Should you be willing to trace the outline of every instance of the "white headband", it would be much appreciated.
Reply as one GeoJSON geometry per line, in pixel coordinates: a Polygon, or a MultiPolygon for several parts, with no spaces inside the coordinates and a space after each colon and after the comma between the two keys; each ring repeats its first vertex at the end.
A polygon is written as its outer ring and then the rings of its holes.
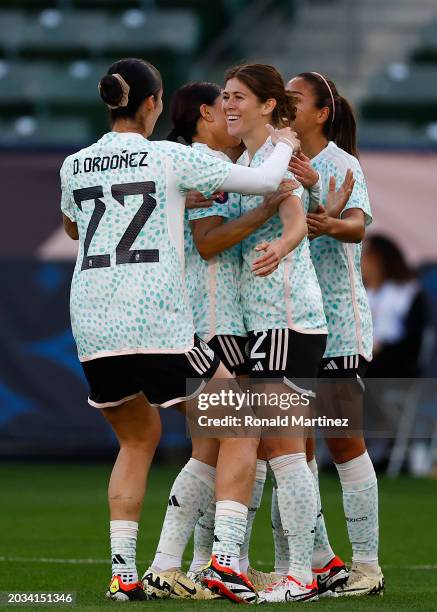
{"type": "Polygon", "coordinates": [[[329,91],[331,97],[332,103],[332,116],[331,123],[333,123],[335,116],[335,103],[333,93],[331,88],[326,78],[321,74],[313,71],[312,74],[313,74],[321,78],[325,84],[329,91]]]}

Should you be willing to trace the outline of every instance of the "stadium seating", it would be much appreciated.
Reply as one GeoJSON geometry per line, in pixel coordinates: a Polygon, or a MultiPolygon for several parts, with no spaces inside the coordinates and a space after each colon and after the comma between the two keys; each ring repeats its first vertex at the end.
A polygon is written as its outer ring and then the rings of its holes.
{"type": "Polygon", "coordinates": [[[362,108],[363,116],[367,118],[373,118],[395,120],[404,120],[421,123],[437,121],[437,65],[398,64],[391,67],[383,74],[378,76],[370,83],[369,96],[362,108]]]}
{"type": "Polygon", "coordinates": [[[420,40],[412,52],[411,55],[412,60],[418,63],[430,63],[437,64],[437,22],[427,25],[423,31],[420,40]]]}
{"type": "Polygon", "coordinates": [[[37,119],[32,116],[21,116],[8,121],[4,121],[0,122],[0,132],[2,136],[2,144],[10,146],[30,146],[43,145],[48,142],[52,145],[67,147],[73,146],[77,144],[81,145],[85,142],[91,140],[93,132],[87,120],[79,117],[56,117],[37,119]]]}
{"type": "Polygon", "coordinates": [[[384,71],[370,81],[367,95],[361,104],[361,114],[364,120],[361,130],[366,142],[380,142],[382,133],[376,127],[386,125],[382,129],[394,146],[434,146],[437,141],[437,22],[428,24],[424,27],[411,51],[406,58],[402,58],[386,67],[384,71]]]}
{"type": "Polygon", "coordinates": [[[47,9],[36,15],[28,15],[20,11],[0,11],[0,46],[4,56],[61,59],[91,56],[138,55],[152,49],[169,49],[175,52],[190,53],[197,47],[198,33],[198,25],[195,15],[183,10],[159,11],[146,12],[135,9],[116,14],[105,11],[60,11],[56,9],[47,9]]]}
{"type": "Polygon", "coordinates": [[[96,84],[107,69],[107,63],[79,61],[68,64],[45,62],[15,61],[3,61],[0,65],[0,80],[3,84],[0,100],[0,106],[6,106],[19,105],[24,102],[37,106],[45,103],[49,107],[62,105],[74,107],[78,105],[85,105],[98,101],[98,94],[96,84]]]}
{"type": "Polygon", "coordinates": [[[368,120],[361,118],[358,124],[358,137],[360,147],[385,148],[396,148],[405,147],[414,148],[418,146],[424,148],[435,147],[437,140],[437,124],[417,125],[412,124],[407,121],[387,121],[382,119],[372,120],[368,120]]]}
{"type": "MultiPolygon", "coordinates": [[[[97,83],[110,64],[121,57],[142,56],[158,67],[163,75],[165,84],[163,104],[167,103],[172,91],[188,79],[191,65],[197,60],[201,49],[205,49],[233,19],[237,12],[250,4],[250,0],[216,0],[210,3],[202,0],[112,0],[2,0],[0,7],[0,108],[3,119],[0,143],[7,146],[12,142],[44,140],[46,130],[47,142],[59,143],[58,129],[65,117],[66,132],[74,134],[73,142],[78,142],[80,135],[88,140],[99,136],[106,127],[106,119],[97,92],[97,83]],[[23,125],[31,131],[25,136],[15,131],[17,126],[23,125]],[[76,119],[83,128],[70,130],[76,119]],[[54,129],[49,128],[53,118],[54,129]]],[[[164,121],[160,122],[162,136],[168,131],[164,121]]]]}
{"type": "Polygon", "coordinates": [[[31,10],[35,10],[53,7],[61,9],[76,7],[81,8],[109,8],[114,9],[137,8],[142,7],[147,8],[156,4],[155,0],[2,0],[2,7],[6,9],[10,8],[14,8],[31,10]]]}
{"type": "Polygon", "coordinates": [[[167,95],[185,80],[190,65],[199,47],[199,37],[202,31],[198,17],[192,10],[181,8],[179,2],[159,9],[154,1],[135,2],[94,0],[89,2],[73,0],[15,2],[7,0],[0,6],[0,108],[5,122],[0,133],[0,145],[16,142],[43,140],[45,130],[48,142],[59,143],[58,130],[65,116],[66,132],[73,134],[73,143],[79,142],[79,135],[87,141],[101,134],[106,128],[106,117],[97,93],[97,83],[112,62],[121,57],[137,56],[146,58],[157,66],[164,75],[167,95]],[[26,136],[16,131],[16,125],[35,126],[26,136]],[[82,127],[76,131],[70,128],[75,122],[82,127]],[[50,117],[54,122],[54,128],[50,129],[50,117]]]}

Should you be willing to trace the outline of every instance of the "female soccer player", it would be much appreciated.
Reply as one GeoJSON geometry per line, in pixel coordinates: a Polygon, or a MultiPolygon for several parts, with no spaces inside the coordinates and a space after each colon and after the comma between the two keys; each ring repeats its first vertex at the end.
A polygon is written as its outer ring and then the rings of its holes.
{"type": "MultiPolygon", "coordinates": [[[[356,380],[353,390],[349,384],[337,400],[346,401],[346,395],[353,394],[350,403],[350,416],[362,413],[362,389],[358,373],[372,355],[372,324],[369,306],[362,280],[360,261],[365,228],[372,220],[370,205],[364,176],[357,158],[355,117],[347,100],[339,94],[333,82],[318,73],[302,73],[288,82],[287,88],[297,99],[297,112],[294,126],[302,142],[302,151],[311,161],[311,167],[321,175],[323,190],[323,204],[332,176],[341,181],[349,168],[353,170],[355,183],[351,196],[339,218],[330,217],[322,204],[317,212],[307,216],[311,247],[311,254],[322,291],[329,332],[325,354],[320,369],[320,376],[356,380]]],[[[376,475],[362,435],[343,437],[331,437],[326,440],[338,472],[343,491],[343,502],[349,536],[353,550],[352,567],[347,583],[340,591],[340,595],[363,595],[377,593],[384,589],[384,580],[378,561],[378,496],[376,475]]],[[[334,555],[327,539],[318,548],[319,568],[329,568],[329,561],[334,555]]],[[[309,177],[311,168],[305,167],[305,159],[290,165],[302,181],[309,177]]],[[[307,452],[316,473],[313,447],[311,440],[307,452]]]]}
{"type": "MultiPolygon", "coordinates": [[[[160,434],[160,424],[156,406],[166,407],[182,400],[186,395],[186,378],[199,378],[199,392],[205,378],[231,376],[210,348],[195,335],[184,285],[183,240],[184,191],[196,189],[208,197],[218,190],[266,194],[277,189],[297,142],[290,129],[271,133],[277,143],[273,156],[261,169],[244,169],[174,143],[148,141],[162,109],[162,83],[158,70],[143,60],[127,59],[114,63],[99,83],[100,96],[110,109],[111,131],[94,144],[68,157],[61,168],[62,208],[66,232],[80,243],[73,277],[71,295],[71,321],[80,359],[90,387],[89,404],[100,409],[112,427],[121,446],[109,484],[109,500],[111,521],[112,578],[107,596],[115,599],[140,599],[144,597],[135,564],[136,537],[147,475],[160,434]]],[[[229,438],[221,440],[217,466],[216,489],[217,506],[215,529],[224,553],[244,534],[254,472],[257,442],[252,439],[237,440],[229,438]]],[[[253,591],[243,578],[236,574],[235,583],[241,583],[242,598],[255,599],[253,591]]],[[[176,578],[174,588],[184,588],[176,578]]]]}
{"type": "MultiPolygon", "coordinates": [[[[187,219],[185,237],[186,284],[193,313],[195,332],[207,342],[230,372],[238,376],[246,372],[245,346],[247,340],[240,297],[241,248],[238,244],[276,212],[279,205],[290,193],[294,183],[288,181],[283,190],[266,198],[259,207],[240,216],[239,200],[234,194],[218,193],[216,198],[207,201],[197,192],[190,192],[189,197],[200,202],[205,207],[190,209],[187,216],[191,221],[191,229],[187,219]]],[[[192,457],[179,474],[172,487],[169,499],[177,499],[178,503],[168,505],[156,555],[151,566],[144,576],[144,585],[147,593],[157,598],[168,597],[168,592],[161,586],[170,580],[176,568],[180,569],[184,550],[195,526],[195,557],[191,568],[192,576],[207,564],[211,556],[215,510],[213,498],[217,445],[209,438],[193,438],[192,457]]],[[[184,86],[175,93],[170,104],[173,127],[168,139],[181,141],[206,154],[229,161],[228,155],[235,158],[235,148],[241,154],[240,139],[228,134],[226,121],[222,108],[221,88],[214,83],[196,82],[184,86]]],[[[258,480],[262,469],[265,477],[265,463],[258,462],[256,476],[258,480]]],[[[232,568],[239,572],[238,558],[234,558],[232,568]]],[[[252,499],[249,510],[248,522],[251,518],[252,499]]],[[[300,187],[296,181],[293,187],[300,187]]]]}
{"type": "MultiPolygon", "coordinates": [[[[306,394],[307,398],[314,394],[313,384],[308,380],[306,389],[301,387],[300,379],[314,379],[325,348],[327,331],[321,293],[310,255],[304,209],[301,199],[294,195],[292,200],[280,205],[279,212],[243,241],[242,297],[245,322],[249,337],[251,377],[279,379],[284,383],[276,387],[268,386],[267,391],[282,393],[291,389],[306,394]]],[[[305,432],[296,430],[291,438],[277,437],[263,438],[262,444],[276,481],[282,523],[288,534],[290,561],[286,577],[270,589],[265,590],[260,594],[268,601],[307,600],[317,598],[317,586],[312,577],[311,564],[317,508],[315,483],[305,458],[305,432]]],[[[238,162],[255,168],[271,156],[273,148],[265,123],[280,126],[295,119],[294,98],[285,91],[283,80],[274,67],[264,65],[250,64],[233,68],[227,71],[223,105],[227,119],[229,133],[242,139],[248,150],[238,162]]],[[[259,205],[259,197],[241,196],[242,213],[259,205]]],[[[298,411],[304,412],[304,397],[298,411]]],[[[309,201],[305,197],[305,208],[309,201]]]]}

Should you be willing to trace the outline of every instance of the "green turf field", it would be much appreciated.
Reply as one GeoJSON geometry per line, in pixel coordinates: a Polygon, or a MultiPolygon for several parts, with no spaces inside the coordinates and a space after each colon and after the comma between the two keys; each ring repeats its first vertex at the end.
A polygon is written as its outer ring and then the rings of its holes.
{"type": "MultiPolygon", "coordinates": [[[[110,576],[108,557],[108,524],[106,500],[106,483],[111,469],[109,465],[82,464],[78,465],[62,465],[12,464],[0,464],[1,499],[0,506],[0,591],[76,591],[77,597],[76,610],[95,610],[126,605],[166,612],[170,610],[185,612],[193,610],[228,609],[233,604],[223,601],[213,603],[166,601],[120,604],[105,601],[103,594],[110,576]]],[[[356,599],[324,600],[309,605],[321,610],[437,610],[437,532],[435,527],[437,510],[437,482],[403,478],[395,481],[380,479],[381,529],[381,562],[386,578],[387,589],[384,597],[356,599]]],[[[141,525],[138,549],[139,571],[144,571],[155,550],[167,501],[167,494],[177,470],[156,466],[152,471],[141,525]]],[[[350,553],[342,512],[339,486],[336,477],[321,475],[322,495],[331,542],[339,555],[349,561],[350,553]]],[[[266,488],[263,506],[255,520],[250,561],[260,569],[272,569],[273,554],[269,517],[269,487],[266,488]]],[[[278,609],[305,604],[276,604],[262,607],[278,609]]],[[[47,606],[31,606],[36,610],[55,609],[47,606]]],[[[68,609],[58,605],[56,609],[68,609]]]]}

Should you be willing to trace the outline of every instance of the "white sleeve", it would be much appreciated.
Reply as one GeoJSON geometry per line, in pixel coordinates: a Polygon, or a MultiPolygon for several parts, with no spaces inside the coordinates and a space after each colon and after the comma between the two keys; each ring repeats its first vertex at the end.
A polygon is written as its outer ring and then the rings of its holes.
{"type": "Polygon", "coordinates": [[[321,199],[322,186],[320,174],[318,176],[318,181],[313,186],[309,188],[309,203],[308,212],[312,213],[316,211],[320,203],[321,199]]]}
{"type": "Polygon", "coordinates": [[[283,142],[278,142],[270,156],[263,164],[256,168],[247,167],[236,164],[232,166],[229,174],[221,186],[220,190],[251,195],[265,195],[277,190],[288,168],[289,162],[293,153],[292,147],[283,142]]]}

